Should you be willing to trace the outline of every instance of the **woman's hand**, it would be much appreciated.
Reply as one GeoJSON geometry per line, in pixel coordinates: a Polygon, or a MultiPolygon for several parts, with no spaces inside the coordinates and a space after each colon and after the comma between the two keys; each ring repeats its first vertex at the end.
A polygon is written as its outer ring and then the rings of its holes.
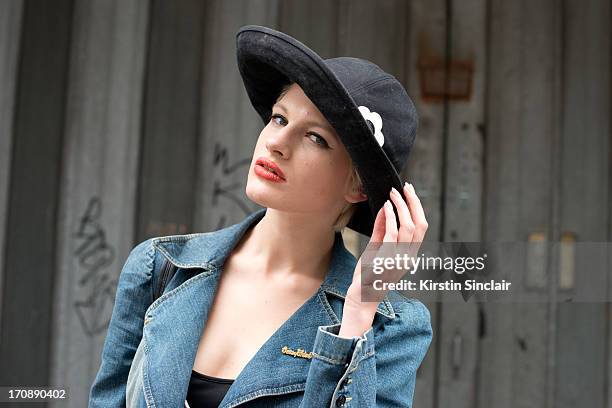
{"type": "MultiPolygon", "coordinates": [[[[375,256],[392,257],[396,254],[395,248],[396,244],[406,244],[402,248],[409,248],[410,255],[416,255],[425,236],[428,226],[422,205],[411,184],[405,183],[403,190],[403,196],[393,188],[390,193],[391,201],[387,201],[381,208],[376,217],[369,246],[372,245],[382,248],[375,256]],[[400,225],[398,229],[393,209],[393,203],[397,211],[400,225]]],[[[375,279],[380,279],[384,278],[384,282],[398,282],[405,274],[406,270],[385,270],[384,274],[379,276],[373,276],[370,271],[364,278],[364,290],[370,289],[367,293],[372,293],[375,301],[371,301],[373,296],[368,296],[367,302],[361,302],[362,284],[361,262],[362,258],[360,257],[356,266],[352,282],[347,292],[343,310],[343,317],[339,336],[344,337],[361,336],[371,326],[378,304],[384,297],[389,290],[374,290],[370,287],[375,279]]]]}

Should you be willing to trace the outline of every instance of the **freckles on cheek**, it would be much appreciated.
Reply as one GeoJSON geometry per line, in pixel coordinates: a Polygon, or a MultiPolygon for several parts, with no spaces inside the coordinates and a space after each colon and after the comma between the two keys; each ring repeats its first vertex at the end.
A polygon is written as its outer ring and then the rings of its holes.
{"type": "Polygon", "coordinates": [[[305,177],[308,180],[313,174],[313,173],[317,171],[317,166],[316,166],[311,162],[303,162],[301,168],[302,173],[305,177]]]}
{"type": "Polygon", "coordinates": [[[341,165],[331,158],[327,160],[307,161],[301,162],[300,171],[304,184],[310,187],[312,194],[328,196],[331,192],[339,189],[341,184],[341,178],[339,174],[341,165]]]}
{"type": "Polygon", "coordinates": [[[320,174],[320,167],[314,163],[310,161],[301,162],[299,170],[302,182],[301,184],[305,187],[307,187],[308,194],[314,196],[318,196],[325,192],[325,190],[323,186],[325,182],[322,178],[322,174],[320,174]]]}
{"type": "Polygon", "coordinates": [[[325,190],[329,189],[329,185],[332,177],[333,177],[332,167],[331,167],[326,163],[317,163],[312,162],[304,164],[303,169],[304,178],[307,183],[313,186],[318,186],[315,188],[325,190]]]}

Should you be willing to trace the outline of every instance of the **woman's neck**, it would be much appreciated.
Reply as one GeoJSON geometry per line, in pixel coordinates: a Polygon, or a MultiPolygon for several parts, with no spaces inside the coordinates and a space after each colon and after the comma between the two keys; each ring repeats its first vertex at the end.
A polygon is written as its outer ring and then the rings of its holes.
{"type": "Polygon", "coordinates": [[[240,244],[240,250],[265,277],[279,274],[290,276],[298,274],[322,280],[326,273],[331,258],[335,235],[327,220],[318,219],[313,214],[289,213],[268,208],[263,218],[253,227],[248,230],[240,244]]]}

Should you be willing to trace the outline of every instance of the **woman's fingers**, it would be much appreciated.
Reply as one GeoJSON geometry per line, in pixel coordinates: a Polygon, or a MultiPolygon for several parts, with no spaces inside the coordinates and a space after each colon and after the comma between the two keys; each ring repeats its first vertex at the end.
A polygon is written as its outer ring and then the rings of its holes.
{"type": "MultiPolygon", "coordinates": [[[[376,253],[376,257],[393,257],[398,250],[405,251],[412,256],[416,255],[428,227],[423,208],[417,195],[412,186],[406,183],[403,188],[404,197],[393,187],[390,192],[390,197],[379,210],[376,216],[370,242],[377,243],[387,243],[376,253]],[[388,244],[405,243],[410,244],[408,249],[404,247],[399,248],[395,245],[388,244]],[[394,210],[394,204],[397,212],[400,225],[398,227],[394,210]]],[[[385,276],[385,280],[396,283],[407,272],[403,269],[390,268],[385,276]]],[[[371,275],[361,278],[366,286],[371,285],[375,276],[371,275]]]]}
{"type": "Polygon", "coordinates": [[[382,242],[384,237],[385,231],[385,214],[383,210],[384,207],[381,207],[378,212],[376,216],[371,237],[370,242],[382,242]]]}
{"type": "Polygon", "coordinates": [[[385,215],[385,232],[383,240],[385,242],[397,242],[398,234],[397,226],[393,206],[388,199],[383,206],[385,215]]]}
{"type": "Polygon", "coordinates": [[[387,200],[377,213],[370,242],[421,242],[424,238],[428,226],[422,205],[412,185],[405,183],[403,189],[404,195],[406,199],[394,188],[391,189],[390,194],[391,201],[387,200]],[[398,228],[393,207],[395,203],[400,224],[398,228]]]}
{"type": "Polygon", "coordinates": [[[412,239],[415,242],[422,242],[426,233],[428,226],[423,208],[414,188],[411,184],[405,183],[404,188],[404,193],[407,199],[414,224],[414,233],[412,239]]]}
{"type": "Polygon", "coordinates": [[[415,225],[411,216],[411,213],[407,204],[402,195],[393,187],[390,193],[391,199],[395,205],[398,213],[398,217],[400,222],[400,226],[398,230],[398,242],[412,242],[415,228],[415,225]]]}

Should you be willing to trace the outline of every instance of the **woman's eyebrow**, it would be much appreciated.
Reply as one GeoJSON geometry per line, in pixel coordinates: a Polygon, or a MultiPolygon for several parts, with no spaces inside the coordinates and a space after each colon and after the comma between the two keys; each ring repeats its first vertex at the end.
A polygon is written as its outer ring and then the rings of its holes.
{"type": "MultiPolygon", "coordinates": [[[[335,130],[331,127],[323,124],[317,121],[311,120],[313,121],[307,121],[306,124],[314,126],[319,127],[325,130],[331,135],[335,138],[338,139],[335,135],[335,130]]],[[[280,102],[278,102],[273,105],[285,111],[286,112],[288,112],[288,109],[280,102]]]]}

